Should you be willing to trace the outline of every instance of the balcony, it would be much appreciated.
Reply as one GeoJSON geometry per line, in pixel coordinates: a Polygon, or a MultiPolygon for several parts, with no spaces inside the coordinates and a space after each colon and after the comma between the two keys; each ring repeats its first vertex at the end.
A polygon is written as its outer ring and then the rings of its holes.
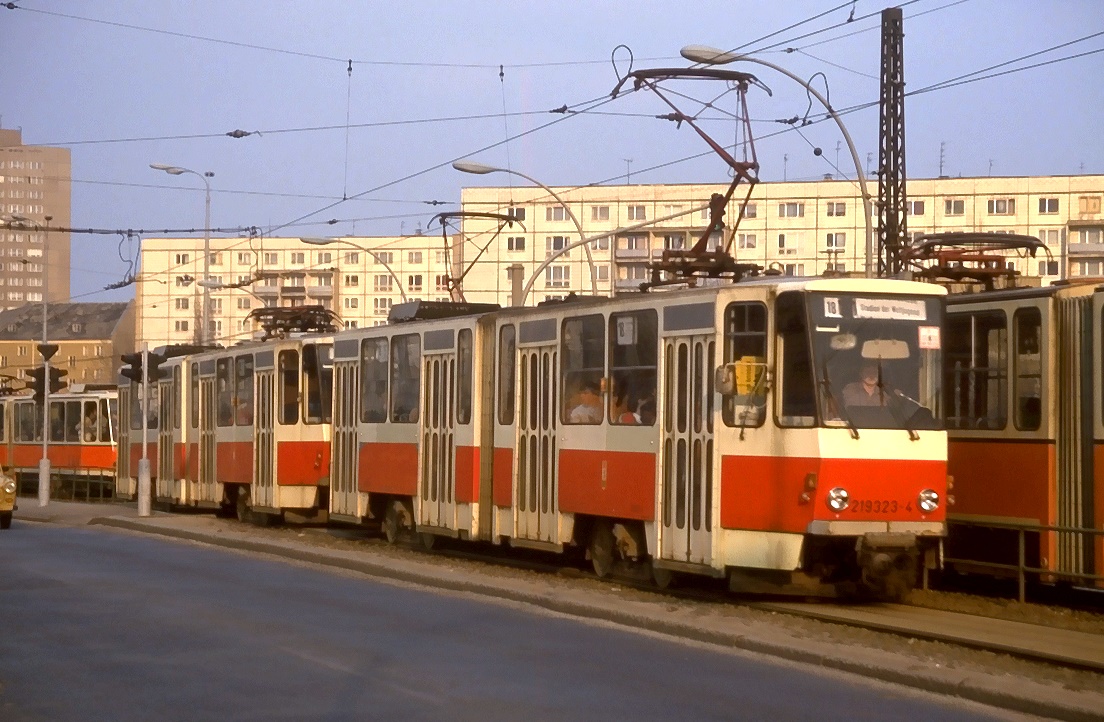
{"type": "Polygon", "coordinates": [[[333,286],[310,286],[306,292],[309,297],[316,298],[332,298],[334,294],[333,286]]]}
{"type": "Polygon", "coordinates": [[[254,285],[251,290],[259,296],[272,297],[279,296],[280,286],[260,285],[254,285]]]}
{"type": "Polygon", "coordinates": [[[1066,246],[1069,257],[1094,256],[1104,256],[1104,242],[1098,243],[1091,243],[1071,242],[1066,246]]]}
{"type": "Polygon", "coordinates": [[[306,296],[306,287],[302,285],[285,285],[280,287],[282,294],[286,297],[306,296]]]}

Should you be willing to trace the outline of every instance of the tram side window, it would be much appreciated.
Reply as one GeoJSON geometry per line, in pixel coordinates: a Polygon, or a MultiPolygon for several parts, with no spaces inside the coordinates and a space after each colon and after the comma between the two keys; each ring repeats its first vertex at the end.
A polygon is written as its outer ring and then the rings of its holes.
{"type": "Polygon", "coordinates": [[[100,442],[114,442],[116,438],[116,428],[117,423],[115,407],[116,401],[112,399],[110,405],[108,399],[99,399],[97,406],[97,435],[100,442]]]}
{"type": "Polygon", "coordinates": [[[217,398],[216,405],[217,409],[216,422],[218,426],[224,427],[233,425],[234,408],[232,376],[232,359],[225,358],[216,360],[216,390],[217,398]]]}
{"type": "MultiPolygon", "coordinates": [[[[96,400],[89,400],[82,403],[83,410],[81,414],[79,423],[76,425],[80,439],[85,442],[97,442],[101,440],[100,435],[100,424],[98,407],[96,400]]],[[[101,439],[105,441],[108,439],[101,439]]]]}
{"type": "Polygon", "coordinates": [[[299,420],[299,355],[297,350],[284,350],[279,353],[278,365],[279,373],[279,392],[280,424],[297,424],[299,420]]]}
{"type": "Polygon", "coordinates": [[[141,384],[132,381],[129,388],[130,428],[136,431],[141,429],[143,416],[142,409],[142,401],[141,384]]]}
{"type": "Polygon", "coordinates": [[[599,424],[604,416],[601,394],[605,359],[605,324],[601,314],[567,319],[563,323],[561,347],[562,393],[564,403],[562,421],[566,424],[599,424]]]}
{"type": "Polygon", "coordinates": [[[515,379],[516,357],[516,334],[514,325],[506,325],[501,328],[499,339],[498,376],[498,420],[500,424],[509,425],[514,423],[515,413],[515,379]]]}
{"type": "Polygon", "coordinates": [[[190,427],[194,429],[199,427],[200,382],[199,379],[199,364],[191,364],[189,372],[189,383],[190,387],[189,402],[190,427]]]}
{"type": "Polygon", "coordinates": [[[456,420],[458,424],[467,424],[471,422],[472,404],[473,341],[471,329],[461,329],[458,334],[457,341],[457,381],[458,385],[457,412],[456,420]]]}
{"type": "Polygon", "coordinates": [[[119,407],[117,399],[101,400],[101,418],[106,418],[110,424],[109,428],[110,438],[116,441],[119,437],[119,407]],[[102,411],[107,410],[106,416],[102,411]],[[106,401],[106,409],[104,405],[106,401]]]}
{"type": "Polygon", "coordinates": [[[417,334],[394,337],[391,350],[391,411],[390,420],[395,423],[416,423],[419,419],[419,405],[421,357],[421,339],[417,334]]]}
{"type": "Polygon", "coordinates": [[[386,338],[364,340],[361,347],[361,389],[360,420],[364,423],[382,423],[387,419],[388,371],[388,342],[386,338]]]}
{"type": "Polygon", "coordinates": [[[235,423],[239,425],[252,426],[254,418],[254,362],[253,357],[248,355],[235,358],[235,423]]]}
{"type": "Polygon", "coordinates": [[[1017,311],[1014,315],[1014,394],[1016,405],[1014,412],[1014,422],[1017,429],[1024,431],[1040,429],[1042,412],[1041,339],[1041,311],[1036,308],[1024,308],[1017,311]]]}
{"type": "Polygon", "coordinates": [[[64,402],[56,401],[49,402],[49,421],[48,425],[50,438],[50,442],[60,442],[65,441],[65,406],[64,402]]]}
{"type": "MultiPolygon", "coordinates": [[[[172,390],[173,406],[179,406],[176,402],[181,396],[181,388],[182,366],[178,365],[173,367],[172,374],[172,390]]],[[[173,429],[181,429],[181,415],[178,409],[174,408],[172,413],[173,423],[173,429]]]]}
{"type": "Polygon", "coordinates": [[[658,333],[658,317],[654,309],[611,315],[609,325],[610,342],[609,351],[609,366],[612,385],[609,401],[609,420],[611,424],[640,425],[654,425],[656,417],[656,389],[658,333]]]}
{"type": "Polygon", "coordinates": [[[778,376],[780,380],[777,392],[779,407],[779,426],[807,427],[816,425],[815,412],[816,402],[805,307],[802,295],[798,293],[786,293],[779,296],[777,302],[778,376]]]}
{"type": "Polygon", "coordinates": [[[765,305],[757,302],[730,304],[725,311],[724,330],[724,349],[725,373],[733,375],[734,394],[724,396],[722,403],[722,415],[724,423],[729,426],[761,426],[765,418],[766,390],[767,314],[765,305]]]}
{"type": "Polygon", "coordinates": [[[947,318],[947,342],[944,391],[946,398],[947,427],[957,429],[1003,429],[1007,424],[1006,391],[1008,366],[1007,351],[1007,322],[1005,314],[999,310],[968,314],[954,314],[947,318]]]}
{"type": "Polygon", "coordinates": [[[306,390],[306,411],[305,422],[309,424],[328,423],[332,420],[332,391],[333,385],[332,344],[312,344],[304,347],[303,354],[303,367],[306,390]]]}

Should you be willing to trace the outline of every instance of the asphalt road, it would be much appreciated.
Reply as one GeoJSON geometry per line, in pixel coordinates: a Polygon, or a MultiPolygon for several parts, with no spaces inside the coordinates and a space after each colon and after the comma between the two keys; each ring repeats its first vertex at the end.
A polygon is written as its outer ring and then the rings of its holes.
{"type": "Polygon", "coordinates": [[[379,582],[371,579],[208,547],[90,528],[22,524],[17,533],[0,535],[0,720],[256,720],[427,719],[467,720],[620,719],[844,719],[848,720],[985,719],[988,710],[850,676],[550,614],[515,605],[379,582]]]}

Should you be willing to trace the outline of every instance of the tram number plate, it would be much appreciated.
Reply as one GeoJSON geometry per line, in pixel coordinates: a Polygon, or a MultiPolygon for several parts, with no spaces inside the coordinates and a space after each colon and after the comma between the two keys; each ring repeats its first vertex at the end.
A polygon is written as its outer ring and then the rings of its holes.
{"type": "Polygon", "coordinates": [[[911,502],[907,502],[902,504],[895,500],[873,499],[854,499],[848,507],[854,513],[895,513],[901,510],[908,511],[912,511],[911,502]]]}

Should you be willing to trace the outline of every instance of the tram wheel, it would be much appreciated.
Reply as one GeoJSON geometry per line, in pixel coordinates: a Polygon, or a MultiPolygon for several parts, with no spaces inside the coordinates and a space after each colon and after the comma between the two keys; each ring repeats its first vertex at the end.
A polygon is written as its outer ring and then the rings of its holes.
{"type": "Polygon", "coordinates": [[[239,489],[236,499],[235,508],[237,519],[243,523],[248,523],[252,522],[252,512],[250,508],[250,493],[248,487],[244,487],[239,489]]]}
{"type": "Polygon", "coordinates": [[[612,570],[614,562],[614,554],[615,540],[611,526],[607,521],[596,521],[591,533],[589,549],[591,560],[595,574],[600,578],[607,578],[612,570]]]}
{"type": "Polygon", "coordinates": [[[388,506],[383,523],[383,529],[387,542],[392,545],[397,544],[400,539],[402,532],[402,512],[400,502],[395,501],[388,506]]]}
{"type": "Polygon", "coordinates": [[[674,573],[668,569],[658,567],[653,563],[651,567],[652,578],[657,588],[664,590],[669,588],[674,578],[674,573]]]}
{"type": "Polygon", "coordinates": [[[428,551],[434,548],[437,538],[434,534],[424,532],[419,534],[420,540],[424,548],[428,551]]]}

